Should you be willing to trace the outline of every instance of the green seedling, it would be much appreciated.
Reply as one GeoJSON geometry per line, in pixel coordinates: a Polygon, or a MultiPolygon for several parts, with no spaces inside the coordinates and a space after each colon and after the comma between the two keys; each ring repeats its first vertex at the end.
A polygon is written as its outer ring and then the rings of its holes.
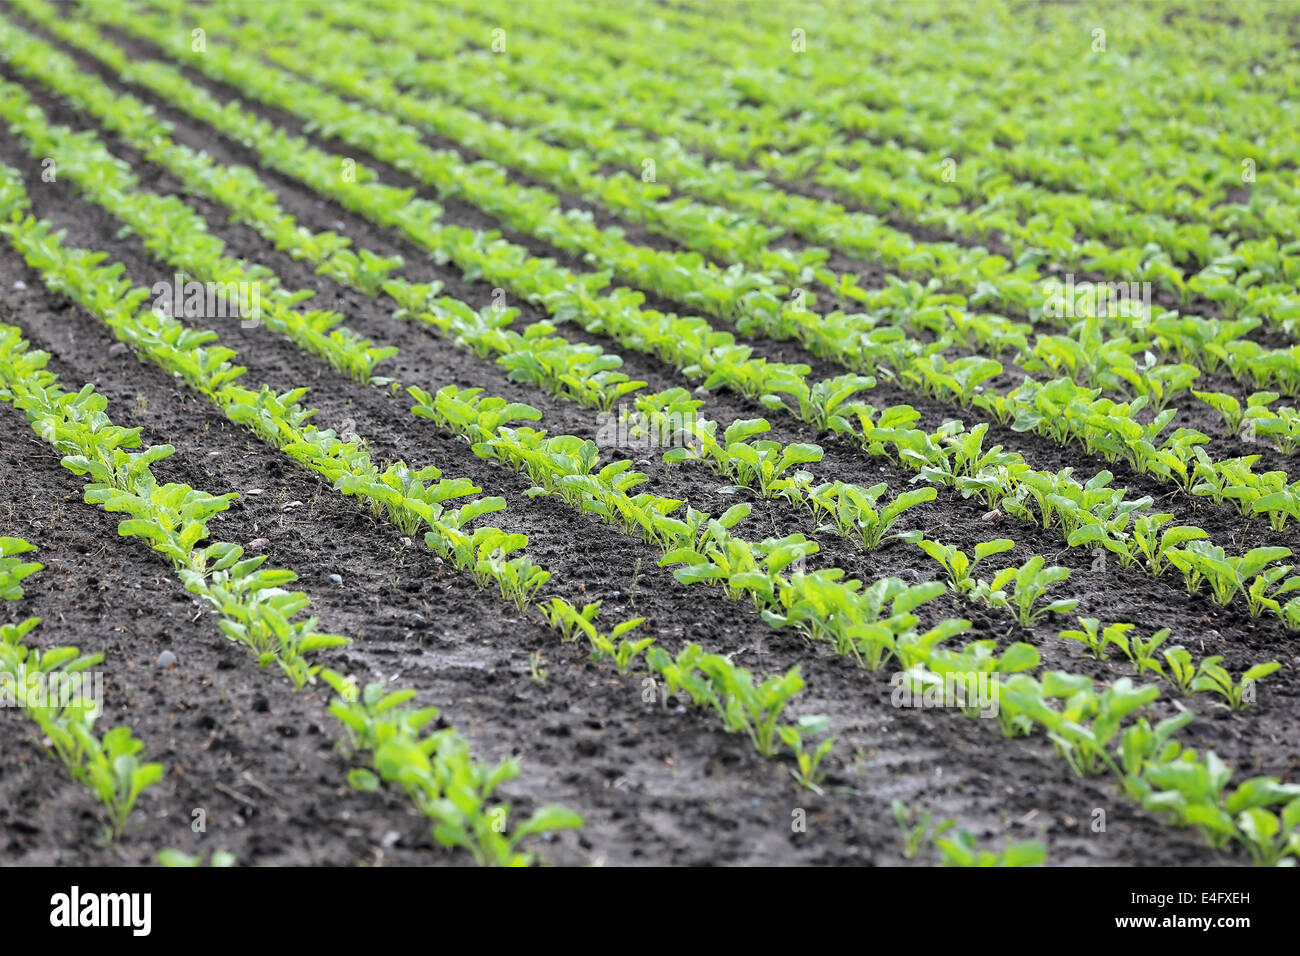
{"type": "Polygon", "coordinates": [[[791,768],[791,773],[799,784],[817,793],[822,794],[821,785],[826,773],[820,769],[823,761],[834,747],[835,738],[827,736],[829,728],[829,718],[821,715],[805,715],[792,725],[782,725],[777,728],[778,736],[795,757],[795,767],[791,768]],[[805,748],[805,740],[811,738],[822,738],[811,751],[805,748]]]}
{"type": "MultiPolygon", "coordinates": [[[[824,484],[810,490],[806,499],[815,513],[826,515],[832,519],[830,524],[819,526],[818,531],[833,530],[843,536],[857,541],[866,549],[876,549],[885,539],[885,534],[907,510],[937,497],[937,491],[933,488],[915,489],[901,494],[879,508],[876,504],[888,488],[883,482],[866,489],[837,481],[824,484]]],[[[893,535],[890,537],[915,543],[921,536],[919,530],[893,535]]]]}
{"type": "Polygon", "coordinates": [[[959,593],[970,593],[976,587],[976,580],[973,576],[973,570],[979,562],[992,555],[1012,550],[1015,543],[1009,539],[996,539],[991,541],[978,543],[975,547],[973,559],[956,547],[931,540],[921,540],[917,545],[929,556],[940,563],[947,573],[951,587],[959,593]]]}
{"type": "Polygon", "coordinates": [[[1210,656],[1201,661],[1189,687],[1193,693],[1204,692],[1219,694],[1231,710],[1238,711],[1243,710],[1255,701],[1255,683],[1280,669],[1280,663],[1276,661],[1258,664],[1248,669],[1238,682],[1234,682],[1230,674],[1221,666],[1222,656],[1210,656]]]}
{"type": "Polygon", "coordinates": [[[940,837],[955,826],[955,821],[949,819],[933,825],[931,812],[927,810],[917,812],[907,807],[901,800],[895,799],[891,804],[892,811],[903,838],[903,856],[907,859],[915,859],[940,837]]]}
{"type": "Polygon", "coordinates": [[[37,562],[25,562],[14,556],[36,550],[35,546],[19,538],[7,537],[0,537],[0,600],[17,600],[23,597],[21,582],[45,566],[37,562]]]}
{"type": "MultiPolygon", "coordinates": [[[[197,868],[205,865],[203,854],[190,855],[173,848],[165,848],[157,853],[157,861],[162,867],[177,868],[197,868]]],[[[207,865],[214,868],[228,868],[235,866],[236,858],[234,854],[224,851],[213,851],[207,861],[207,865]]]]}
{"type": "Polygon", "coordinates": [[[1003,851],[997,853],[980,849],[973,834],[964,830],[957,830],[951,838],[937,838],[936,843],[942,854],[942,865],[958,867],[1021,867],[1042,865],[1047,859],[1047,848],[1039,841],[1024,841],[1009,844],[1003,851]]]}

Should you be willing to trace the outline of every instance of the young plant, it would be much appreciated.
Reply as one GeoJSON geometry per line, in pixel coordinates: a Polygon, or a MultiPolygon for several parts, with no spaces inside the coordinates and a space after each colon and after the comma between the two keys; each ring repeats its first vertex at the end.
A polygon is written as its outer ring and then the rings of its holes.
{"type": "Polygon", "coordinates": [[[124,831],[126,822],[140,795],[145,789],[163,779],[165,769],[161,763],[145,763],[140,760],[145,745],[126,726],[115,727],[99,739],[92,733],[90,723],[84,718],[64,718],[41,725],[54,751],[64,758],[75,776],[97,796],[107,811],[112,835],[116,838],[124,831]]]}
{"type": "Polygon", "coordinates": [[[1153,685],[1134,686],[1129,677],[1120,678],[1099,694],[1095,692],[1090,677],[1049,670],[1043,675],[1041,683],[1023,674],[1013,676],[1005,684],[1003,699],[1044,728],[1058,750],[1079,776],[1086,776],[1106,767],[1121,775],[1109,749],[1112,741],[1118,737],[1124,719],[1158,697],[1158,688],[1153,685]],[[1053,704],[1057,699],[1063,702],[1058,706],[1053,704]]]}
{"type": "Polygon", "coordinates": [[[25,638],[41,621],[33,616],[19,623],[0,626],[0,684],[19,694],[24,711],[43,733],[45,749],[60,760],[72,776],[98,798],[107,815],[109,839],[119,838],[141,793],[164,777],[163,764],[141,761],[144,745],[127,726],[115,727],[100,737],[93,732],[99,713],[99,701],[86,694],[84,675],[102,661],[102,655],[84,655],[75,647],[54,647],[43,651],[25,644],[25,638]],[[36,701],[26,690],[38,681],[47,691],[36,701]]]}
{"type": "Polygon", "coordinates": [[[357,768],[348,778],[359,789],[378,789],[381,780],[400,787],[432,824],[432,835],[441,846],[465,848],[479,865],[529,866],[534,859],[519,849],[522,840],[556,830],[581,828],[582,818],[561,806],[544,806],[512,831],[509,827],[509,806],[490,803],[496,788],[519,775],[519,763],[511,758],[493,766],[474,760],[467,741],[450,728],[425,732],[439,714],[438,708],[411,709],[403,706],[417,694],[413,688],[386,693],[383,683],[368,684],[360,694],[354,682],[328,669],[321,676],[339,695],[330,703],[330,711],[346,726],[354,749],[368,753],[373,769],[357,768]]]}
{"type": "Polygon", "coordinates": [[[1197,667],[1189,651],[1181,645],[1175,645],[1162,652],[1169,672],[1165,676],[1171,684],[1187,695],[1192,694],[1192,684],[1197,674],[1197,667]]]}
{"type": "Polygon", "coordinates": [[[23,595],[21,582],[44,567],[41,563],[22,561],[14,556],[36,550],[35,546],[21,539],[12,537],[0,537],[0,600],[19,600],[23,595]]]}
{"type": "Polygon", "coordinates": [[[1107,649],[1110,645],[1120,646],[1128,654],[1128,645],[1125,634],[1134,628],[1133,624],[1115,622],[1101,631],[1099,618],[1078,618],[1081,630],[1064,630],[1059,633],[1059,638],[1082,642],[1095,659],[1102,660],[1108,658],[1107,649]]]}
{"type": "Polygon", "coordinates": [[[728,659],[720,655],[706,655],[700,659],[699,666],[717,688],[724,705],[724,715],[731,729],[746,731],[758,752],[764,756],[773,756],[777,739],[776,730],[783,712],[790,701],[805,686],[797,665],[783,675],[771,675],[755,686],[749,671],[734,666],[728,659]]]}
{"type": "Polygon", "coordinates": [[[650,668],[664,677],[670,695],[686,689],[697,706],[707,706],[717,711],[730,732],[746,732],[758,753],[766,757],[773,757],[779,737],[777,731],[782,714],[792,698],[804,687],[797,664],[784,675],[770,675],[757,685],[749,671],[736,666],[723,655],[703,653],[698,645],[688,644],[675,660],[659,648],[652,649],[646,658],[650,668]]]}
{"type": "Polygon", "coordinates": [[[1039,866],[1047,860],[1047,849],[1040,841],[1023,841],[1010,844],[1002,851],[997,853],[980,849],[974,835],[964,830],[957,830],[951,838],[939,838],[936,843],[942,854],[942,865],[958,867],[1014,867],[1039,866]]]}
{"type": "MultiPolygon", "coordinates": [[[[204,858],[202,854],[190,855],[173,848],[163,848],[157,855],[157,861],[162,867],[177,868],[198,868],[204,866],[204,858]]],[[[224,851],[213,851],[208,859],[207,865],[214,868],[228,868],[235,866],[236,858],[234,854],[224,851]]]]}
{"type": "Polygon", "coordinates": [[[1234,682],[1230,674],[1221,665],[1222,657],[1217,655],[1202,659],[1190,684],[1191,691],[1216,693],[1222,696],[1231,710],[1238,711],[1243,710],[1255,700],[1254,683],[1280,669],[1280,663],[1276,661],[1258,664],[1248,669],[1242,676],[1239,682],[1234,682]]]}
{"type": "Polygon", "coordinates": [[[994,606],[1003,606],[1014,602],[1021,626],[1028,627],[1050,613],[1065,613],[1077,607],[1078,599],[1058,599],[1045,604],[1040,603],[1050,587],[1069,578],[1069,569],[1059,566],[1045,567],[1044,557],[1036,555],[1019,568],[1012,567],[1000,570],[986,586],[984,581],[978,581],[973,595],[994,606]],[[1005,588],[1011,586],[1010,599],[1007,598],[1005,588]]]}
{"type": "Polygon", "coordinates": [[[1285,859],[1290,856],[1300,859],[1300,798],[1284,805],[1280,816],[1260,807],[1251,807],[1241,812],[1237,819],[1238,838],[1246,847],[1256,866],[1295,865],[1295,861],[1285,859]]]}
{"type": "MultiPolygon", "coordinates": [[[[1165,745],[1159,758],[1148,760],[1141,776],[1132,780],[1132,791],[1147,809],[1169,814],[1178,824],[1197,827],[1211,848],[1220,849],[1234,839],[1246,846],[1255,858],[1278,860],[1276,841],[1283,833],[1261,815],[1251,814],[1242,830],[1242,817],[1251,811],[1281,805],[1288,808],[1300,798],[1300,785],[1282,783],[1271,777],[1256,777],[1245,780],[1229,793],[1227,788],[1234,772],[1212,751],[1201,757],[1192,749],[1182,750],[1176,742],[1170,741],[1165,745]]],[[[1283,809],[1283,818],[1293,822],[1297,820],[1296,810],[1283,809]]],[[[1288,848],[1298,842],[1293,831],[1285,838],[1288,848]]]]}
{"type": "MultiPolygon", "coordinates": [[[[902,493],[878,509],[876,505],[888,486],[883,482],[868,488],[836,481],[817,486],[809,492],[808,501],[815,513],[823,513],[831,517],[832,524],[820,526],[817,530],[834,530],[843,536],[857,541],[867,550],[875,549],[881,544],[887,531],[894,525],[905,511],[922,503],[934,500],[938,492],[932,487],[916,489],[902,493]]],[[[918,531],[895,534],[892,538],[915,542],[922,534],[918,531]]]]}
{"type": "Polygon", "coordinates": [[[1171,738],[1195,718],[1195,714],[1187,709],[1172,716],[1161,720],[1153,728],[1147,717],[1140,717],[1122,732],[1118,751],[1123,772],[1122,780],[1126,793],[1140,801],[1151,789],[1144,779],[1146,768],[1153,763],[1165,763],[1177,756],[1182,746],[1171,738]]]}
{"type": "Polygon", "coordinates": [[[530,654],[529,665],[531,679],[540,684],[545,684],[549,674],[549,669],[543,666],[543,659],[540,651],[535,651],[530,654]]]}
{"type": "Polygon", "coordinates": [[[1157,651],[1171,633],[1169,628],[1162,628],[1143,641],[1135,635],[1130,638],[1125,635],[1126,644],[1119,644],[1134,665],[1136,673],[1139,677],[1149,669],[1162,677],[1166,676],[1156,655],[1157,651]]]}
{"type": "Polygon", "coordinates": [[[954,546],[927,539],[918,542],[918,546],[929,556],[940,563],[948,574],[950,586],[959,593],[965,594],[970,592],[976,587],[976,580],[973,576],[973,570],[980,561],[992,555],[1012,550],[1015,544],[1012,540],[1003,538],[976,544],[973,559],[954,546]]]}
{"type": "Polygon", "coordinates": [[[1181,546],[1189,541],[1208,538],[1207,532],[1195,526],[1176,526],[1160,533],[1160,528],[1173,519],[1173,514],[1144,514],[1135,520],[1132,531],[1133,541],[1136,548],[1145,558],[1150,572],[1157,577],[1166,570],[1168,553],[1173,549],[1181,546]]]}
{"type": "Polygon", "coordinates": [[[1273,566],[1255,576],[1245,590],[1248,609],[1252,617],[1260,617],[1266,609],[1281,616],[1283,604],[1279,598],[1300,588],[1300,576],[1288,576],[1292,569],[1290,565],[1273,566]]]}
{"type": "Polygon", "coordinates": [[[1196,594],[1203,583],[1208,583],[1215,602],[1226,606],[1237,592],[1247,587],[1247,582],[1261,572],[1268,564],[1291,556],[1291,549],[1283,547],[1257,547],[1238,557],[1228,556],[1223,548],[1193,541],[1187,549],[1174,549],[1167,553],[1169,561],[1183,573],[1189,593],[1196,594]]]}
{"type": "Polygon", "coordinates": [[[823,761],[833,748],[836,738],[826,736],[829,729],[829,718],[822,715],[805,715],[792,725],[780,725],[777,730],[780,739],[794,755],[795,767],[791,768],[791,773],[799,784],[817,793],[822,794],[820,785],[826,775],[820,768],[823,761]],[[805,738],[823,738],[812,750],[805,749],[805,738]]]}
{"type": "Polygon", "coordinates": [[[955,821],[948,819],[932,826],[932,813],[928,810],[924,810],[919,813],[907,807],[901,800],[896,799],[891,802],[891,810],[903,836],[903,856],[907,859],[914,859],[923,852],[939,837],[955,826],[955,821]]]}
{"type": "Polygon", "coordinates": [[[544,605],[538,605],[550,624],[561,631],[566,640],[574,640],[579,632],[585,635],[591,647],[592,659],[597,661],[607,657],[613,659],[620,673],[627,674],[634,660],[654,642],[654,638],[645,638],[634,641],[622,637],[643,623],[645,618],[637,618],[619,623],[608,635],[601,633],[593,623],[601,602],[590,603],[580,611],[561,598],[555,597],[544,605]]]}

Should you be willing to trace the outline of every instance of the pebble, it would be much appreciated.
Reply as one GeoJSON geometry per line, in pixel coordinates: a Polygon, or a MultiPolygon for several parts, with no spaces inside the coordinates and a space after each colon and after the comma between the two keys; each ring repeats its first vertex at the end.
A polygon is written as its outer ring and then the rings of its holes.
{"type": "Polygon", "coordinates": [[[329,580],[333,583],[337,585],[342,585],[343,581],[342,577],[337,574],[329,574],[329,580]]]}
{"type": "Polygon", "coordinates": [[[269,539],[263,537],[259,537],[248,542],[247,547],[253,550],[260,550],[266,548],[270,543],[269,539]]]}
{"type": "Polygon", "coordinates": [[[303,506],[303,502],[298,500],[287,502],[282,507],[282,511],[285,511],[303,506]]]}
{"type": "Polygon", "coordinates": [[[399,842],[401,834],[397,831],[391,830],[385,833],[382,838],[381,843],[384,848],[391,848],[399,842]]]}
{"type": "Polygon", "coordinates": [[[18,280],[13,283],[13,288],[18,291],[23,291],[27,288],[25,282],[18,280]]]}
{"type": "Polygon", "coordinates": [[[164,650],[157,659],[156,666],[162,669],[170,669],[176,666],[176,658],[173,652],[169,650],[164,650]]]}

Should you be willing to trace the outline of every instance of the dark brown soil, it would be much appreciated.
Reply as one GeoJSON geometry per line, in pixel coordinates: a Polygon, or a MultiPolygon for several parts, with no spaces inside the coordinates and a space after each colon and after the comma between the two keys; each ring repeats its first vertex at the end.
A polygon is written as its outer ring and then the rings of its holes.
{"type": "MultiPolygon", "coordinates": [[[[643,671],[624,678],[473,582],[225,419],[171,376],[138,361],[93,318],[55,296],[7,245],[0,252],[0,320],[19,325],[70,390],[92,381],[109,399],[112,418],[178,450],[155,468],[159,478],[244,496],[212,525],[220,538],[243,543],[266,537],[271,565],[296,570],[326,630],[350,634],[355,644],[323,659],[360,678],[414,687],[488,759],[519,756],[524,772],[503,793],[519,810],[560,801],[584,815],[586,827],[534,847],[555,864],[902,864],[890,800],[922,806],[1000,845],[1004,839],[1044,838],[1054,864],[1204,865],[1240,861],[1136,808],[1105,778],[1078,780],[1042,737],[1004,740],[992,722],[891,706],[888,674],[871,674],[788,632],[770,630],[750,607],[675,581],[651,548],[553,499],[524,497],[529,481],[474,456],[463,442],[409,415],[407,400],[352,382],[268,330],[218,322],[216,329],[249,370],[246,385],[307,386],[324,425],[347,425],[371,440],[376,461],[399,458],[466,476],[510,504],[493,522],[529,534],[531,556],[554,573],[549,591],[575,601],[603,600],[603,622],[644,615],[644,631],[672,652],[689,641],[726,653],[759,674],[800,666],[808,685],[795,711],[828,714],[838,739],[824,797],[796,787],[783,762],[763,760],[706,714],[644,701],[643,671]],[[544,682],[529,675],[534,652],[548,671],[544,682]],[[1090,828],[1098,808],[1106,813],[1105,833],[1090,828]],[[808,831],[791,828],[802,809],[808,831]]],[[[107,724],[127,722],[169,770],[166,782],[146,794],[121,844],[102,846],[94,803],[41,749],[20,713],[4,713],[13,758],[0,762],[2,863],[147,863],[161,847],[232,850],[244,864],[398,865],[466,862],[435,847],[425,824],[397,797],[351,792],[323,687],[300,693],[224,637],[159,556],[116,533],[114,517],[81,502],[81,484],[10,406],[0,406],[0,532],[31,539],[48,570],[29,580],[27,598],[3,609],[7,619],[43,616],[33,641],[105,653],[107,724]],[[207,809],[207,833],[189,830],[193,809],[207,809]],[[173,671],[154,666],[163,649],[177,655],[173,671]]],[[[986,505],[943,491],[936,502],[910,512],[903,525],[963,547],[1000,535],[1018,543],[996,566],[1041,554],[1073,572],[1060,594],[1080,598],[1078,614],[1134,622],[1144,634],[1166,625],[1196,654],[1223,653],[1234,671],[1269,658],[1284,662],[1245,714],[1231,714],[1198,697],[1188,742],[1217,752],[1240,772],[1300,779],[1295,639],[1275,623],[1187,596],[1178,580],[1103,565],[1032,524],[985,521],[986,505]]],[[[503,369],[389,317],[392,305],[339,288],[194,197],[185,196],[235,254],[272,266],[288,287],[317,290],[313,306],[341,311],[351,328],[402,351],[386,373],[420,386],[474,385],[538,406],[549,431],[594,436],[596,415],[507,380],[503,369]]],[[[0,160],[22,169],[38,215],[67,230],[67,243],[106,251],[141,285],[173,274],[66,182],[43,184],[21,145],[6,137],[0,160]]],[[[781,504],[759,501],[740,530],[752,538],[803,530],[822,544],[813,566],[837,566],[865,580],[887,574],[930,580],[938,568],[915,548],[895,543],[864,553],[781,504]]],[[[313,230],[339,229],[369,249],[406,255],[409,278],[441,278],[451,293],[480,306],[492,293],[289,180],[263,173],[291,213],[313,230]]],[[[1056,635],[1064,619],[1023,630],[1007,612],[987,611],[949,597],[925,608],[923,618],[969,617],[973,636],[1035,643],[1047,664],[1112,680],[1131,670],[1117,661],[1092,662],[1056,635]]],[[[737,500],[704,470],[669,469],[643,451],[650,488],[716,514],[737,500]]],[[[818,476],[905,488],[912,474],[839,440],[825,438],[818,476]]],[[[1023,451],[1034,465],[1090,474],[1106,464],[1034,437],[993,428],[990,438],[1023,451]]],[[[225,162],[256,164],[256,155],[146,97],[177,129],[176,138],[225,162]]],[[[1177,496],[1167,506],[1227,545],[1242,528],[1235,515],[1177,496]]],[[[881,383],[873,402],[915,404],[929,427],[961,412],[881,383]]],[[[151,190],[184,194],[174,179],[107,137],[151,190]]],[[[725,395],[709,397],[702,413],[724,422],[765,413],[759,405],[725,395]]],[[[661,362],[628,353],[626,371],[658,388],[684,382],[661,362]]],[[[773,438],[819,440],[791,416],[773,416],[773,438]]],[[[447,201],[447,221],[494,229],[478,211],[447,201]]],[[[1138,494],[1170,491],[1112,464],[1118,482],[1138,494]]],[[[53,121],[89,126],[43,92],[31,90],[53,121]]],[[[765,343],[771,357],[805,360],[789,343],[765,343]]],[[[1255,524],[1250,534],[1292,544],[1294,529],[1277,536],[1255,524]]]]}

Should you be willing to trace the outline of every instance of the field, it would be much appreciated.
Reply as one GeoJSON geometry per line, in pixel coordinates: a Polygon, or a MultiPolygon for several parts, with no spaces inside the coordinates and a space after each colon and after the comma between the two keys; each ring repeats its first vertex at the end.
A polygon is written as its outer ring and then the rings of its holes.
{"type": "Polygon", "coordinates": [[[0,692],[0,865],[701,865],[1272,866],[1300,859],[1299,484],[1288,479],[1300,438],[1300,182],[1292,124],[1300,75],[1300,6],[1280,3],[825,3],[329,0],[11,0],[0,6],[0,692]]]}

